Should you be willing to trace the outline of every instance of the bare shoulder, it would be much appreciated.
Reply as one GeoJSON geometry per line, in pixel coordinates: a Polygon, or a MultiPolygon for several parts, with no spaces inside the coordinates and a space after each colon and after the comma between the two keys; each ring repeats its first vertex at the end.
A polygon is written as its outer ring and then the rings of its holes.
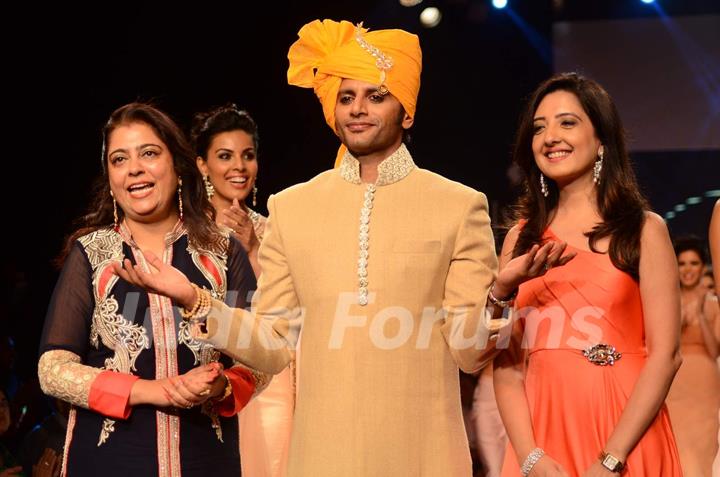
{"type": "Polygon", "coordinates": [[[645,219],[642,230],[640,240],[640,275],[641,283],[649,277],[652,281],[664,274],[665,278],[677,281],[677,264],[671,238],[666,223],[658,214],[651,212],[645,212],[645,219]],[[662,273],[657,272],[662,269],[666,271],[662,273]]]}
{"type": "Polygon", "coordinates": [[[664,243],[664,242],[669,243],[670,239],[668,228],[663,218],[656,213],[649,211],[645,211],[645,219],[642,230],[641,237],[641,243],[653,244],[664,243]]]}
{"type": "Polygon", "coordinates": [[[720,227],[720,199],[718,199],[715,204],[713,208],[712,216],[711,217],[711,224],[715,225],[716,227],[720,227]]]}

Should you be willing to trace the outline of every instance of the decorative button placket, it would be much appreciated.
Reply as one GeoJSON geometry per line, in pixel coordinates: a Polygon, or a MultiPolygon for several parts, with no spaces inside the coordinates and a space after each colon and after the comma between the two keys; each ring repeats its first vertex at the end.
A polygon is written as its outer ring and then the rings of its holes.
{"type": "Polygon", "coordinates": [[[367,269],[369,257],[369,241],[370,219],[376,188],[375,184],[368,184],[364,196],[364,200],[360,215],[359,240],[358,271],[358,305],[363,306],[368,305],[368,273],[367,269]]]}

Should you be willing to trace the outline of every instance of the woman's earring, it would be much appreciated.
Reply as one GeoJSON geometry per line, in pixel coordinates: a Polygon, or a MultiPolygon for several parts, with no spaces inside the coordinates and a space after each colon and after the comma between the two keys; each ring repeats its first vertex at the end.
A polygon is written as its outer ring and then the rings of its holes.
{"type": "Polygon", "coordinates": [[[213,185],[210,180],[208,175],[203,175],[203,179],[207,196],[208,200],[211,200],[214,194],[215,190],[213,185]]]}
{"type": "Polygon", "coordinates": [[[601,145],[598,152],[599,159],[595,161],[593,169],[593,181],[596,185],[600,183],[600,174],[602,169],[604,153],[604,149],[601,145]]]}
{"type": "Polygon", "coordinates": [[[110,191],[110,194],[112,198],[113,202],[113,209],[114,225],[114,229],[117,230],[119,225],[118,223],[118,219],[117,204],[112,191],[110,191]]]}
{"type": "Polygon", "coordinates": [[[253,207],[256,207],[257,201],[257,187],[254,183],[253,185],[253,190],[252,203],[253,207]]]}
{"type": "Polygon", "coordinates": [[[548,197],[549,193],[549,192],[545,179],[544,175],[540,172],[540,182],[541,192],[544,197],[548,197]]]}
{"type": "Polygon", "coordinates": [[[182,181],[181,177],[178,177],[178,200],[179,214],[179,218],[182,222],[183,218],[183,212],[182,191],[182,181]]]}

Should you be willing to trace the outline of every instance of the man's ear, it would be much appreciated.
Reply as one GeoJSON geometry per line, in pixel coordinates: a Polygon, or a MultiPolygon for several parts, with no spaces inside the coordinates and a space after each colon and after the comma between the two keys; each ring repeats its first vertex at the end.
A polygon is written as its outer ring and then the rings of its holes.
{"type": "Polygon", "coordinates": [[[401,123],[402,127],[406,130],[411,128],[414,123],[414,118],[409,115],[408,113],[404,113],[403,118],[401,123]]]}

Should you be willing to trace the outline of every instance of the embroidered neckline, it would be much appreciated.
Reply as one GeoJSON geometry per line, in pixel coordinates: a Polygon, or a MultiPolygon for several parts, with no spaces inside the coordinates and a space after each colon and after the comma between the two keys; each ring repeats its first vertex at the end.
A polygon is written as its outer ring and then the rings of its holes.
{"type": "MultiPolygon", "coordinates": [[[[187,231],[183,224],[182,220],[178,220],[171,231],[166,234],[164,240],[165,246],[166,248],[175,242],[181,237],[186,234],[187,231]]],[[[131,232],[124,219],[118,227],[118,232],[122,238],[127,244],[136,249],[140,249],[134,240],[131,232]]]]}
{"type": "MultiPolygon", "coordinates": [[[[375,186],[383,186],[395,183],[403,179],[416,167],[411,155],[403,143],[397,150],[378,165],[378,177],[375,186]]],[[[360,163],[350,152],[346,152],[343,157],[339,168],[341,177],[352,184],[362,184],[360,173],[360,163]]]]}

